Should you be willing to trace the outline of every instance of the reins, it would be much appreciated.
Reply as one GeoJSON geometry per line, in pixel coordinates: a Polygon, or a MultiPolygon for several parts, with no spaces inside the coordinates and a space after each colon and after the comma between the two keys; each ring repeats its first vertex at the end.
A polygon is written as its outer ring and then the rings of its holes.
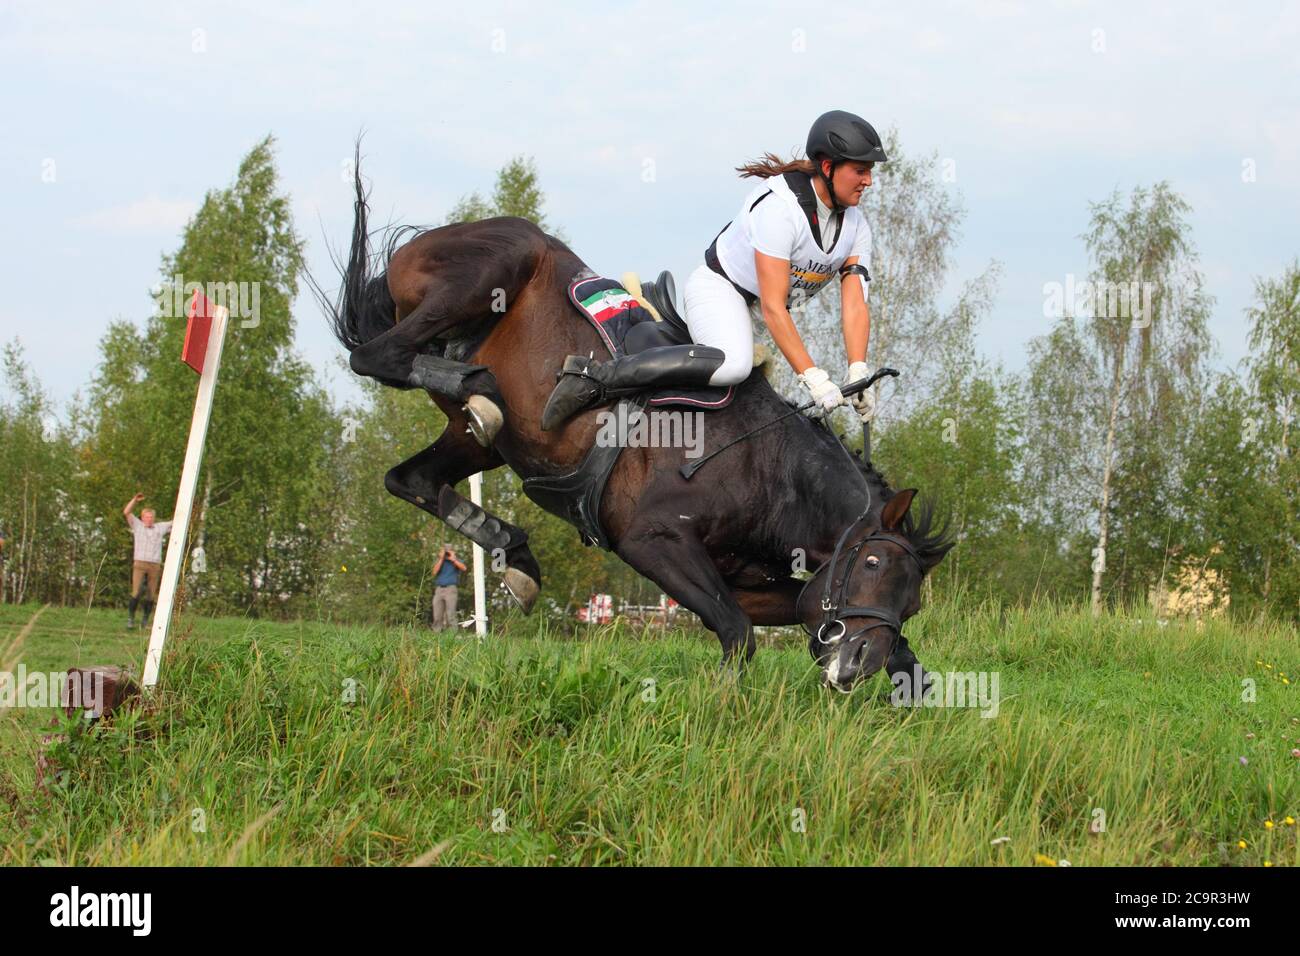
{"type": "MultiPolygon", "coordinates": [[[[749,431],[726,443],[706,456],[687,463],[680,468],[679,472],[685,480],[690,480],[697,471],[719,454],[733,446],[751,437],[758,432],[785,419],[813,408],[817,401],[813,400],[791,409],[787,412],[757,426],[749,431]]],[[[846,385],[841,389],[841,393],[846,397],[858,394],[871,386],[882,377],[889,376],[897,377],[900,372],[891,368],[881,368],[868,378],[846,385]]]]}

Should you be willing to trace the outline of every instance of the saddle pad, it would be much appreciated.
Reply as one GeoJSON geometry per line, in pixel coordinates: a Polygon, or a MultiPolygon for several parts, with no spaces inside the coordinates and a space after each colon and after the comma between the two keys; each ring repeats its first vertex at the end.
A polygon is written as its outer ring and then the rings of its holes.
{"type": "MultiPolygon", "coordinates": [[[[627,354],[623,340],[633,326],[645,321],[654,322],[656,318],[616,281],[598,276],[585,269],[571,281],[568,288],[568,298],[595,329],[613,359],[627,354]]],[[[735,386],[720,387],[663,389],[652,393],[649,404],[656,407],[674,406],[708,410],[725,408],[734,398],[735,386]]]]}

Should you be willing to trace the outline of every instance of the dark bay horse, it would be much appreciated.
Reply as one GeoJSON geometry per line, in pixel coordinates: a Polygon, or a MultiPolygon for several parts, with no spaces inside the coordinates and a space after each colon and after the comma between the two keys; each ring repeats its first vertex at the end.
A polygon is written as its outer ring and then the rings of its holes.
{"type": "MultiPolygon", "coordinates": [[[[678,472],[685,459],[682,448],[628,447],[622,451],[606,486],[599,517],[614,553],[699,617],[721,642],[724,663],[749,660],[755,649],[752,626],[804,624],[812,635],[810,650],[831,683],[843,690],[884,666],[893,674],[917,663],[901,633],[901,622],[919,609],[921,579],[953,545],[944,532],[932,530],[929,507],[914,519],[909,512],[915,490],[894,492],[871,466],[854,457],[825,425],[797,413],[725,451],[689,482],[678,472]],[[837,620],[828,633],[823,613],[830,577],[844,606],[880,610],[864,625],[860,619],[837,620]],[[847,561],[821,571],[800,601],[805,583],[792,574],[827,563],[840,543],[847,561]]],[[[453,489],[470,474],[506,465],[522,478],[570,473],[596,440],[598,408],[579,414],[552,431],[541,430],[541,413],[567,354],[601,354],[605,346],[567,299],[567,284],[586,264],[564,244],[525,219],[509,217],[390,234],[381,263],[372,260],[358,155],[353,239],[336,301],[322,299],[354,372],[399,388],[425,387],[449,423],[436,442],[386,473],[388,491],[439,518],[506,560],[505,585],[528,611],[539,592],[542,577],[525,532],[476,507],[453,489]],[[487,436],[466,408],[470,398],[487,399],[502,420],[487,436]]],[[[756,369],[727,408],[706,413],[702,426],[706,452],[791,409],[756,369]]]]}

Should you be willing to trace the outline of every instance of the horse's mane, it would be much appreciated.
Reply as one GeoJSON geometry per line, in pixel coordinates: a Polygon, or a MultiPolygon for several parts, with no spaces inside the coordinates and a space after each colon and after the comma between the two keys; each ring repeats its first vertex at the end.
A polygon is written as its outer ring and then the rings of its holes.
{"type": "Polygon", "coordinates": [[[917,552],[923,567],[927,570],[938,564],[947,553],[957,543],[955,533],[951,528],[951,516],[945,516],[943,524],[935,529],[935,502],[931,499],[925,499],[918,508],[910,509],[903,519],[902,535],[917,552]]]}
{"type": "MultiPolygon", "coordinates": [[[[895,493],[884,475],[870,460],[864,459],[862,449],[852,448],[844,436],[834,431],[823,417],[808,418],[813,425],[840,444],[848,455],[855,463],[873,491],[880,493],[882,501],[887,501],[895,493]]],[[[779,397],[791,409],[799,408],[799,403],[784,396],[779,397]]]]}
{"type": "MultiPolygon", "coordinates": [[[[927,569],[936,565],[956,543],[956,537],[951,527],[951,516],[945,516],[941,525],[936,526],[937,502],[928,497],[916,507],[910,508],[903,520],[902,535],[915,550],[927,569]]],[[[839,443],[858,467],[873,494],[879,496],[879,504],[883,505],[897,493],[889,484],[884,474],[869,460],[863,457],[863,450],[851,448],[843,435],[834,432],[823,417],[809,420],[839,443]]],[[[797,403],[787,398],[781,397],[788,406],[797,408],[797,403]]]]}

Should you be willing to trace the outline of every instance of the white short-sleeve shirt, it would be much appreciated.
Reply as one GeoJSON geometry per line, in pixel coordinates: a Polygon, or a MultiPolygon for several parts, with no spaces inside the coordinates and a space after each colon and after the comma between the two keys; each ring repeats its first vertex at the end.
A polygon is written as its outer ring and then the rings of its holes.
{"type": "Polygon", "coordinates": [[[821,292],[849,258],[857,257],[860,264],[869,269],[871,246],[870,228],[858,207],[847,207],[842,211],[843,221],[836,237],[834,217],[830,208],[816,199],[818,224],[822,242],[818,244],[808,217],[783,175],[766,180],[747,195],[740,213],[716,239],[716,251],[719,263],[734,283],[756,296],[759,292],[754,257],[755,252],[790,261],[790,291],[786,305],[791,307],[798,296],[809,298],[821,292]]]}

